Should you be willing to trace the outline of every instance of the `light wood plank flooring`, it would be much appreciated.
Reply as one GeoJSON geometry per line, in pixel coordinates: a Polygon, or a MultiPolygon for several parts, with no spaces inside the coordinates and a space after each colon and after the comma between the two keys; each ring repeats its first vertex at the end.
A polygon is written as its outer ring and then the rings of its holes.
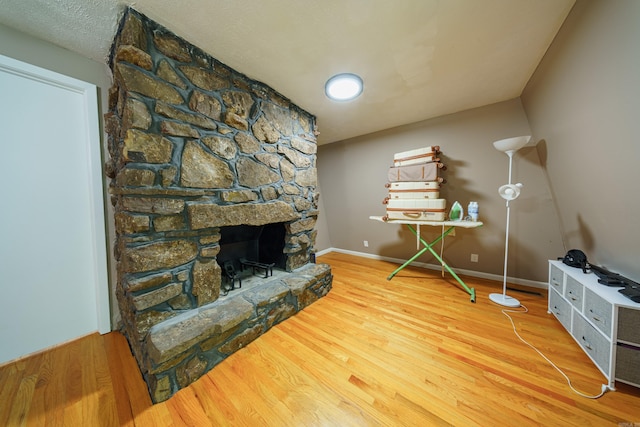
{"type": "MultiPolygon", "coordinates": [[[[330,252],[317,260],[331,265],[334,275],[333,290],[324,298],[280,324],[239,352],[235,353],[201,379],[165,402],[153,406],[126,341],[117,331],[103,336],[95,334],[0,367],[0,426],[329,426],[615,426],[640,422],[640,390],[622,384],[596,401],[573,394],[562,376],[530,348],[517,339],[506,316],[488,298],[489,292],[500,291],[501,284],[467,277],[466,282],[477,289],[477,301],[474,305],[451,277],[442,278],[440,272],[414,268],[405,269],[390,281],[385,280],[396,264],[330,252]]],[[[517,330],[565,371],[577,389],[589,394],[598,394],[605,379],[556,320],[546,312],[546,292],[543,296],[517,292],[517,296],[530,312],[512,314],[517,330]]]]}

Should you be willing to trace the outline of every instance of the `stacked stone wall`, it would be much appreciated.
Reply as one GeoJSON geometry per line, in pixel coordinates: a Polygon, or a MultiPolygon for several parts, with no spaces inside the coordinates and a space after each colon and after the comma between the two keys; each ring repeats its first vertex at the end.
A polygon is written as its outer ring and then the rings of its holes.
{"type": "Polygon", "coordinates": [[[318,197],[316,171],[316,141],[315,118],[269,87],[231,69],[134,10],[128,8],[115,39],[110,60],[114,78],[105,119],[110,157],[105,169],[111,179],[110,192],[115,214],[117,277],[116,294],[125,333],[156,401],[163,400],[201,375],[229,354],[229,349],[240,347],[273,325],[327,293],[332,283],[329,267],[308,265],[315,241],[318,197]],[[248,295],[219,303],[222,271],[215,259],[220,250],[220,227],[235,225],[262,225],[272,223],[285,223],[286,269],[304,279],[301,290],[297,279],[277,280],[267,287],[266,303],[248,295]],[[175,334],[195,322],[196,338],[179,340],[175,334]]]}

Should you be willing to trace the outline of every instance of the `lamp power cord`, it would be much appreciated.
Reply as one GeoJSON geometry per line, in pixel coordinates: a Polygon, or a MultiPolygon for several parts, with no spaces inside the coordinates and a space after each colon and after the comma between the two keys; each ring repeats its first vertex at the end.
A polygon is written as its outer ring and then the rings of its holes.
{"type": "Polygon", "coordinates": [[[554,363],[544,354],[534,346],[527,341],[519,334],[512,318],[508,313],[526,313],[529,311],[527,307],[523,305],[521,305],[525,310],[517,310],[501,309],[502,313],[508,318],[512,326],[513,331],[518,339],[536,352],[564,377],[570,389],[579,396],[590,399],[597,399],[603,396],[611,388],[606,384],[602,384],[600,393],[596,395],[589,395],[578,390],[573,386],[569,377],[554,363]]]}

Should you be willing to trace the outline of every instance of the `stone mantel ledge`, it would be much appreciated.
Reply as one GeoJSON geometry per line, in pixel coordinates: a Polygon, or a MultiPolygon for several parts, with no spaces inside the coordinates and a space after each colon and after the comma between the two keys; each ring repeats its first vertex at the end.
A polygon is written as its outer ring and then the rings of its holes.
{"type": "Polygon", "coordinates": [[[112,186],[109,189],[110,194],[115,195],[121,195],[125,196],[129,195],[136,196],[165,196],[180,197],[197,198],[205,196],[213,196],[217,194],[218,190],[189,189],[187,188],[166,188],[144,187],[139,187],[129,188],[112,186]]]}
{"type": "Polygon", "coordinates": [[[283,201],[273,201],[265,203],[248,203],[224,205],[220,205],[215,203],[189,202],[186,205],[191,228],[197,230],[214,227],[220,227],[238,225],[242,224],[249,225],[263,225],[272,223],[287,222],[293,221],[303,218],[292,205],[283,201]]]}

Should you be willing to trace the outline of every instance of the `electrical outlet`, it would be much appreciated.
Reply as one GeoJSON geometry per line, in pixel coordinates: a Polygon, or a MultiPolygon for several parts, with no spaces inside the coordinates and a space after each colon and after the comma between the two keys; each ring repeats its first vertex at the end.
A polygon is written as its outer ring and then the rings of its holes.
{"type": "Polygon", "coordinates": [[[369,242],[366,240],[364,240],[363,243],[364,247],[368,247],[369,246],[369,242]]]}
{"type": "Polygon", "coordinates": [[[478,262],[479,260],[479,258],[478,254],[471,254],[471,262],[478,262]]]}

